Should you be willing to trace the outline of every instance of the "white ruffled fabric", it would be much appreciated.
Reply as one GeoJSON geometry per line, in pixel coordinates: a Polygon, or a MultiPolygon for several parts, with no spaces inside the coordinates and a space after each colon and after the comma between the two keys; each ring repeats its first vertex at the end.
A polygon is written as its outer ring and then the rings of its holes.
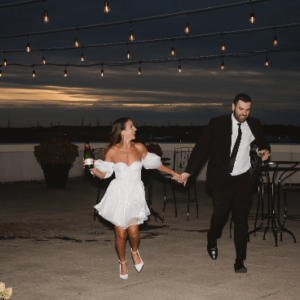
{"type": "Polygon", "coordinates": [[[162,164],[160,157],[152,153],[148,153],[144,160],[135,162],[128,166],[125,163],[119,162],[115,164],[110,162],[106,162],[101,160],[96,160],[94,164],[97,169],[106,173],[105,179],[109,177],[115,172],[116,179],[112,180],[107,190],[100,203],[94,206],[102,217],[115,225],[122,227],[126,229],[131,225],[137,225],[141,224],[147,219],[150,212],[146,202],[144,186],[141,180],[141,170],[143,166],[147,169],[153,169],[157,168],[162,164]]]}

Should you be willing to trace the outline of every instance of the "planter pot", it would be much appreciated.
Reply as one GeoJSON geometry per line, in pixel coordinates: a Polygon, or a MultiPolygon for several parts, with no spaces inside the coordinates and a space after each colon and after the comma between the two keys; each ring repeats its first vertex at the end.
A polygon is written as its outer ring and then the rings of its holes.
{"type": "Polygon", "coordinates": [[[68,174],[71,167],[71,165],[61,164],[43,164],[42,167],[44,174],[45,180],[48,188],[58,189],[61,188],[65,188],[68,177],[68,174]]]}

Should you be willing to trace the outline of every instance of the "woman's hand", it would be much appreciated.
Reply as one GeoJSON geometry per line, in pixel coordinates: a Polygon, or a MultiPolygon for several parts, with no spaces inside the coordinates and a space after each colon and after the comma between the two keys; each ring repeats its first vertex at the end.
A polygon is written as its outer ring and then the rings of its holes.
{"type": "MultiPolygon", "coordinates": [[[[83,158],[83,168],[85,168],[85,160],[83,158]]],[[[95,161],[96,160],[93,160],[93,165],[95,161]]]]}
{"type": "Polygon", "coordinates": [[[172,178],[170,179],[175,180],[178,182],[180,179],[181,181],[181,175],[178,173],[174,171],[171,175],[172,175],[172,178]]]}

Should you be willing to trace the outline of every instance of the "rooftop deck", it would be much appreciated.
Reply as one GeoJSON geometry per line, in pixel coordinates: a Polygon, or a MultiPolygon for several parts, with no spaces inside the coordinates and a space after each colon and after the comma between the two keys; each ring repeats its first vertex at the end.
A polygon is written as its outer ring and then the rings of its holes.
{"type": "MultiPolygon", "coordinates": [[[[118,260],[114,245],[114,230],[110,224],[102,220],[93,221],[93,206],[96,200],[97,188],[89,181],[82,179],[68,181],[66,190],[47,190],[45,182],[19,183],[0,185],[1,200],[0,255],[1,259],[0,272],[0,280],[13,289],[12,300],[35,300],[120,299],[124,300],[147,299],[231,299],[299,299],[300,287],[300,248],[299,243],[294,244],[290,235],[285,233],[278,247],[274,247],[274,238],[271,232],[267,233],[266,240],[262,240],[263,232],[258,232],[256,237],[252,235],[248,248],[248,257],[245,264],[248,269],[248,274],[236,274],[233,268],[235,253],[233,239],[229,238],[229,224],[224,228],[223,236],[218,242],[219,256],[216,261],[211,260],[206,251],[206,235],[212,210],[211,198],[205,193],[204,182],[196,182],[199,197],[199,218],[196,218],[195,205],[191,204],[190,222],[186,221],[186,202],[178,202],[178,217],[174,218],[174,207],[172,203],[167,204],[165,225],[164,227],[151,216],[149,221],[140,227],[141,231],[140,253],[146,265],[140,274],[135,271],[131,260],[129,242],[126,251],[126,258],[128,262],[129,280],[120,280],[118,273],[118,260]]],[[[163,200],[163,187],[161,182],[154,181],[153,192],[154,196],[153,207],[162,214],[163,200]]],[[[289,194],[289,213],[300,215],[299,191],[289,194]]],[[[300,239],[300,221],[287,220],[286,226],[300,239]]],[[[251,212],[256,210],[256,197],[251,212]]],[[[253,229],[253,219],[248,223],[253,229]]]]}

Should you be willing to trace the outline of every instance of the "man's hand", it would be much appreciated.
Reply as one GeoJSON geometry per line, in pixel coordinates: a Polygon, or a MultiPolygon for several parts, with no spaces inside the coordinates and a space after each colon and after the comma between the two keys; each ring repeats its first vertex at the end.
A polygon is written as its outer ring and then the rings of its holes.
{"type": "Polygon", "coordinates": [[[259,150],[258,153],[264,153],[264,156],[262,156],[262,161],[263,161],[267,160],[270,156],[269,150],[265,149],[263,150],[259,150]]]}
{"type": "Polygon", "coordinates": [[[178,183],[183,183],[184,186],[186,186],[187,181],[190,176],[190,174],[185,172],[181,174],[181,180],[178,180],[178,183]]]}

